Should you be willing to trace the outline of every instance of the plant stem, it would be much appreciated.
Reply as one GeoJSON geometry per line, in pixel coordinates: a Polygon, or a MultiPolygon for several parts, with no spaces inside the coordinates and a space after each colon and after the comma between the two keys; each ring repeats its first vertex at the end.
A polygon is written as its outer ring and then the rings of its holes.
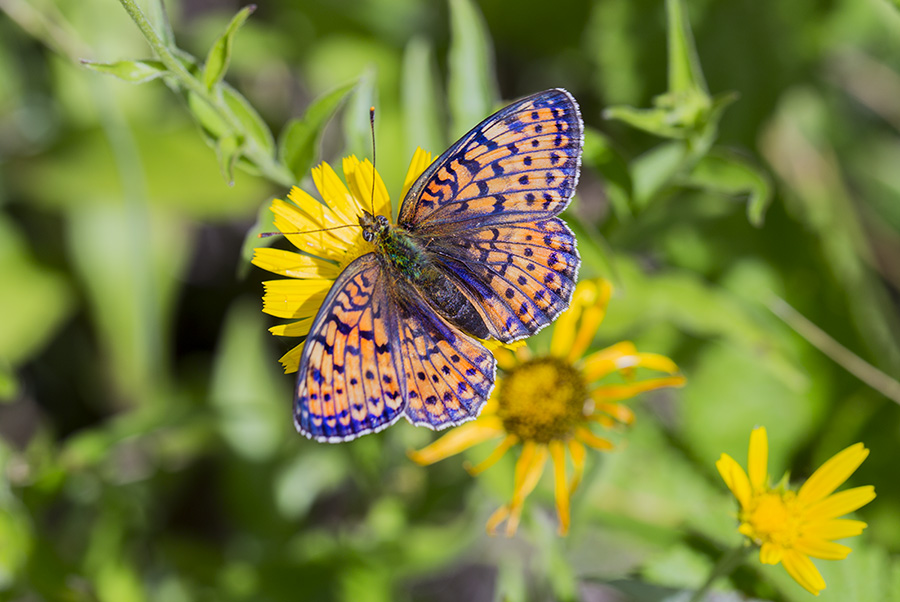
{"type": "Polygon", "coordinates": [[[722,577],[729,575],[742,561],[744,557],[751,548],[742,543],[722,555],[718,562],[713,568],[704,584],[690,597],[689,602],[701,602],[707,595],[715,581],[722,577]]]}
{"type": "Polygon", "coordinates": [[[185,88],[209,104],[235,133],[240,134],[244,147],[243,153],[260,171],[267,179],[284,186],[292,186],[295,182],[293,176],[285,166],[275,160],[257,144],[253,137],[249,135],[243,125],[234,115],[225,103],[221,94],[216,90],[211,92],[198,80],[193,76],[175,56],[153,28],[146,16],[134,0],[120,0],[120,2],[139,29],[160,60],[185,88]]]}
{"type": "Polygon", "coordinates": [[[768,303],[769,309],[802,337],[842,367],[868,385],[893,401],[900,404],[900,383],[864,360],[842,345],[779,297],[774,297],[768,303]]]}

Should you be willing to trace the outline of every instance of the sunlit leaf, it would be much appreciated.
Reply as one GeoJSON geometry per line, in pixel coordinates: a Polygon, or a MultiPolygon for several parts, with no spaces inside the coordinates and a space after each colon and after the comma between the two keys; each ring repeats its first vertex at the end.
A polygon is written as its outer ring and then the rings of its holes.
{"type": "Polygon", "coordinates": [[[213,144],[221,137],[226,134],[233,134],[232,129],[216,109],[212,107],[206,99],[190,91],[187,96],[188,102],[188,108],[203,130],[204,134],[210,139],[213,144]]]}
{"type": "Polygon", "coordinates": [[[450,14],[451,44],[448,57],[449,69],[448,97],[451,116],[451,134],[454,139],[464,134],[473,126],[485,118],[495,107],[498,97],[493,68],[493,51],[489,32],[481,14],[472,0],[450,0],[450,14]]]}
{"type": "Polygon", "coordinates": [[[202,76],[203,82],[209,91],[216,85],[223,78],[227,70],[231,55],[234,36],[246,20],[256,9],[256,5],[250,5],[240,10],[233,18],[223,34],[215,41],[208,54],[203,69],[202,76]]]}
{"type": "Polygon", "coordinates": [[[335,89],[321,96],[311,103],[303,117],[289,122],[282,133],[279,143],[279,155],[282,161],[290,170],[298,182],[309,172],[315,160],[317,148],[326,125],[335,113],[350,91],[356,86],[356,82],[351,82],[335,89]]]}
{"type": "Polygon", "coordinates": [[[99,63],[88,61],[82,61],[85,67],[98,72],[112,75],[124,81],[132,83],[144,83],[153,80],[166,74],[168,70],[161,61],[153,60],[134,60],[132,61],[120,61],[113,63],[99,63]]]}

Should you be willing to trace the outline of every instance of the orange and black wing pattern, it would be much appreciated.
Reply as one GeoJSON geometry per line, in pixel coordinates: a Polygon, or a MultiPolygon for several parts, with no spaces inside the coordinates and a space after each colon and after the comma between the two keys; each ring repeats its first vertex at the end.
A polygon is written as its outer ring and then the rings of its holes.
{"type": "Polygon", "coordinates": [[[428,306],[413,288],[402,287],[398,299],[397,325],[398,349],[403,366],[403,391],[407,401],[406,416],[411,423],[438,430],[459,424],[477,417],[493,388],[496,366],[493,356],[480,342],[448,323],[428,306]]]}
{"type": "Polygon", "coordinates": [[[583,141],[583,124],[576,101],[565,90],[553,89],[527,97],[499,111],[474,128],[437,159],[414,183],[402,204],[398,223],[409,231],[425,236],[452,236],[469,228],[550,218],[558,214],[568,205],[577,185],[583,141]]]}
{"type": "Polygon", "coordinates": [[[354,439],[361,435],[382,430],[401,417],[406,403],[401,381],[404,376],[397,347],[396,333],[390,331],[396,322],[396,307],[388,293],[383,271],[375,255],[370,253],[357,259],[342,272],[332,287],[314,320],[307,338],[299,369],[294,409],[294,420],[298,431],[310,438],[325,442],[340,442],[354,439]]]}

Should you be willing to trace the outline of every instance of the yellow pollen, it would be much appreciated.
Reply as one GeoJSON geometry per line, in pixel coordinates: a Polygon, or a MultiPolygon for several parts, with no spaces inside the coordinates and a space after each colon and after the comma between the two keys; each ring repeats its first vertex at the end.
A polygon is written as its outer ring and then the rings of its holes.
{"type": "Polygon", "coordinates": [[[542,443],[569,438],[578,424],[585,419],[585,405],[587,401],[587,390],[580,372],[564,361],[554,358],[539,358],[520,365],[504,378],[500,385],[498,404],[498,414],[502,420],[506,431],[517,436],[521,440],[542,443]]]}
{"type": "Polygon", "coordinates": [[[799,523],[797,513],[793,510],[794,492],[788,491],[783,493],[777,492],[768,492],[758,496],[751,508],[742,513],[742,521],[746,526],[743,531],[758,544],[769,542],[789,548],[798,536],[799,523]]]}

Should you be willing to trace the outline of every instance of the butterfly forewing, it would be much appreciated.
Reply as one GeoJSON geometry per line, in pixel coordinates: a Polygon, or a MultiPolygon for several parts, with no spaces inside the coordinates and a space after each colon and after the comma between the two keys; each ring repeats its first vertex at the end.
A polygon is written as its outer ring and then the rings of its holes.
{"type": "Polygon", "coordinates": [[[577,104],[565,90],[550,90],[526,98],[505,108],[478,125],[432,164],[412,186],[400,210],[399,224],[411,231],[424,235],[450,235],[467,228],[553,217],[567,206],[577,183],[583,139],[583,126],[577,104]]]}
{"type": "Polygon", "coordinates": [[[321,441],[335,442],[349,440],[363,434],[380,430],[397,420],[402,414],[406,402],[400,384],[402,369],[396,347],[396,335],[390,332],[392,322],[389,318],[396,309],[386,290],[387,284],[376,256],[370,253],[357,259],[344,270],[333,285],[314,321],[307,338],[299,370],[294,412],[297,429],[308,437],[321,441]]]}

